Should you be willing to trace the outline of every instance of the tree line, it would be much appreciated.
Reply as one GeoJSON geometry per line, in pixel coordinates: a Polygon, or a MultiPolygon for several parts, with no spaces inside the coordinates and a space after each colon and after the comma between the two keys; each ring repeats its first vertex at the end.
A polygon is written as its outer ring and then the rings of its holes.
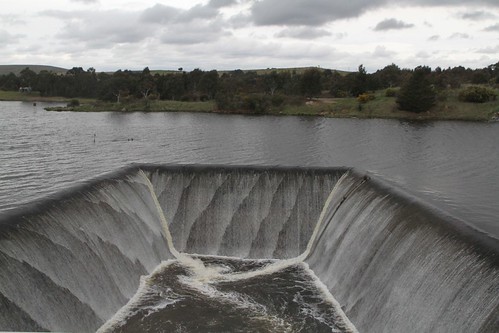
{"type": "MultiPolygon", "coordinates": [[[[438,67],[433,70],[425,66],[420,66],[414,69],[402,69],[393,63],[373,73],[368,73],[363,65],[359,66],[357,71],[348,73],[328,69],[312,68],[301,70],[268,70],[264,73],[238,70],[220,73],[215,70],[205,71],[198,69],[188,72],[181,70],[174,72],[153,74],[147,67],[141,71],[119,70],[113,73],[97,72],[93,67],[86,70],[80,67],[75,67],[69,70],[63,75],[45,71],[37,73],[28,68],[21,71],[19,75],[11,74],[0,76],[0,90],[18,90],[26,86],[37,92],[42,96],[60,96],[70,98],[91,98],[119,103],[131,100],[143,99],[148,100],[156,99],[165,100],[198,101],[215,100],[220,109],[238,109],[246,108],[256,111],[262,111],[271,106],[297,102],[306,98],[321,97],[357,97],[372,91],[397,87],[402,87],[400,94],[408,90],[410,95],[429,94],[433,96],[442,90],[459,87],[464,84],[491,85],[499,85],[499,62],[480,69],[471,69],[460,66],[444,69],[438,67]]],[[[413,99],[422,100],[419,95],[413,99]]],[[[404,102],[398,103],[403,107],[404,102]]]]}

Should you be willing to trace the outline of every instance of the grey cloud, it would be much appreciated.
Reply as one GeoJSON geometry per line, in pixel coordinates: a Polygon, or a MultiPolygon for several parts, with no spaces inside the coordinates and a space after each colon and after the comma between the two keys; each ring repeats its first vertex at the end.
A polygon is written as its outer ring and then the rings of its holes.
{"type": "Polygon", "coordinates": [[[25,25],[27,22],[24,20],[19,17],[21,16],[15,15],[8,14],[10,15],[3,14],[5,15],[0,15],[0,21],[5,24],[14,25],[18,25],[20,24],[25,25]]]}
{"type": "Polygon", "coordinates": [[[497,24],[489,26],[484,29],[484,31],[493,32],[499,32],[499,23],[497,23],[497,24]]]}
{"type": "Polygon", "coordinates": [[[72,0],[70,1],[75,2],[90,3],[96,3],[99,1],[97,0],[72,0]]]}
{"type": "Polygon", "coordinates": [[[161,4],[157,4],[145,10],[141,13],[140,19],[142,22],[155,23],[164,23],[172,20],[178,16],[180,12],[178,9],[170,6],[166,6],[161,4]]]}
{"type": "Polygon", "coordinates": [[[495,55],[499,54],[499,45],[497,45],[493,47],[491,46],[487,47],[477,50],[477,53],[487,54],[491,54],[495,55]]]}
{"type": "Polygon", "coordinates": [[[421,59],[425,59],[430,58],[430,54],[429,54],[425,51],[421,51],[416,54],[416,58],[421,59]]]}
{"type": "Polygon", "coordinates": [[[164,30],[160,39],[162,43],[169,44],[197,44],[209,42],[212,42],[219,39],[220,37],[229,35],[229,33],[223,31],[221,23],[213,22],[207,22],[197,21],[199,22],[194,22],[186,26],[178,24],[170,26],[164,30]]]}
{"type": "Polygon", "coordinates": [[[471,37],[471,36],[465,33],[455,33],[453,34],[448,38],[453,39],[470,39],[471,37]]]}
{"type": "Polygon", "coordinates": [[[405,22],[398,20],[394,18],[389,18],[391,19],[386,19],[378,23],[374,29],[376,31],[396,30],[405,29],[409,28],[414,27],[414,24],[405,23],[405,22]]]}
{"type": "Polygon", "coordinates": [[[19,39],[25,37],[25,35],[19,34],[12,34],[5,30],[0,30],[0,43],[3,44],[13,44],[18,43],[19,39]]]}
{"type": "Polygon", "coordinates": [[[387,49],[385,46],[377,46],[372,54],[373,57],[380,58],[392,58],[396,53],[387,49]]]}
{"type": "Polygon", "coordinates": [[[228,23],[231,27],[236,28],[240,28],[245,27],[251,24],[252,20],[251,16],[243,14],[238,14],[229,18],[228,23]]]}
{"type": "Polygon", "coordinates": [[[436,41],[440,39],[440,36],[438,35],[433,35],[429,37],[428,40],[431,41],[436,41]]]}
{"type": "Polygon", "coordinates": [[[226,7],[233,5],[237,3],[237,0],[210,0],[208,4],[208,6],[215,8],[219,8],[226,7]]]}
{"type": "MultiPolygon", "coordinates": [[[[434,6],[439,6],[443,5],[456,6],[460,6],[462,5],[469,6],[471,2],[470,0],[388,0],[384,3],[393,4],[404,4],[411,5],[434,6]]],[[[496,0],[473,0],[473,5],[486,5],[494,7],[499,7],[499,2],[496,0]]]]}
{"type": "Polygon", "coordinates": [[[46,11],[41,14],[63,19],[64,23],[64,29],[59,33],[59,37],[71,41],[84,43],[90,46],[102,48],[107,47],[115,43],[135,43],[141,41],[150,36],[151,31],[139,23],[139,16],[135,13],[126,12],[118,10],[112,10],[108,11],[75,11],[71,12],[61,11],[46,11]]]}
{"type": "MultiPolygon", "coordinates": [[[[251,12],[253,20],[257,25],[297,25],[320,26],[328,22],[348,18],[356,17],[364,13],[369,10],[379,8],[385,5],[409,5],[438,6],[447,5],[452,6],[465,5],[469,5],[469,0],[358,0],[354,1],[336,0],[263,0],[254,2],[251,8],[251,12]]],[[[477,0],[474,4],[482,4],[494,7],[499,7],[499,1],[495,0],[477,0]]]]}
{"type": "Polygon", "coordinates": [[[477,21],[496,18],[494,17],[497,17],[489,12],[481,11],[473,11],[471,12],[463,13],[459,16],[463,19],[477,21]]]}
{"type": "Polygon", "coordinates": [[[284,37],[302,39],[313,39],[331,35],[331,33],[327,30],[308,27],[293,27],[284,30],[275,35],[278,37],[284,37]]]}
{"type": "MultiPolygon", "coordinates": [[[[62,39],[96,48],[114,47],[115,44],[132,44],[141,42],[147,39],[159,39],[162,43],[180,44],[199,43],[215,40],[225,34],[224,29],[226,25],[222,23],[218,10],[208,5],[198,5],[186,10],[160,4],[157,4],[140,12],[132,12],[121,10],[97,11],[45,11],[40,14],[60,19],[64,22],[64,27],[58,35],[62,39]]],[[[216,5],[222,5],[219,1],[216,5]]]]}
{"type": "Polygon", "coordinates": [[[197,5],[181,13],[177,19],[177,21],[184,22],[188,22],[197,19],[211,19],[217,16],[219,12],[216,8],[206,5],[197,5]]]}
{"type": "Polygon", "coordinates": [[[182,10],[174,7],[157,4],[143,11],[140,18],[142,22],[162,24],[176,22],[190,22],[197,19],[202,19],[207,20],[215,18],[219,13],[217,7],[206,5],[197,5],[187,10],[182,10]]]}
{"type": "Polygon", "coordinates": [[[382,3],[385,0],[375,0],[371,1],[365,0],[358,1],[312,0],[262,0],[254,3],[251,9],[254,21],[258,25],[300,25],[319,26],[330,21],[342,18],[355,17],[370,7],[374,7],[374,5],[382,3]]]}

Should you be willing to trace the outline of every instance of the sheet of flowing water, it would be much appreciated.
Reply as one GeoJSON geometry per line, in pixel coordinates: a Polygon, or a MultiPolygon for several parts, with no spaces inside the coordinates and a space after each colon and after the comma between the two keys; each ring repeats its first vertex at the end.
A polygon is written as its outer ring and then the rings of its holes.
{"type": "MultiPolygon", "coordinates": [[[[319,232],[314,232],[304,253],[296,258],[284,260],[252,260],[217,256],[198,256],[178,252],[174,247],[172,237],[163,211],[159,203],[153,186],[144,172],[140,172],[154,202],[163,227],[163,233],[170,252],[175,256],[177,260],[170,260],[159,265],[151,275],[142,278],[141,285],[135,296],[103,326],[98,331],[103,332],[137,332],[141,331],[156,332],[247,332],[248,330],[262,332],[356,332],[355,328],[344,314],[337,302],[328,290],[303,261],[307,256],[319,232]]],[[[326,209],[335,193],[334,189],[328,199],[316,225],[315,230],[320,230],[326,209]]]]}
{"type": "Polygon", "coordinates": [[[0,211],[5,211],[55,192],[69,185],[116,169],[132,163],[188,163],[317,166],[350,166],[369,171],[401,186],[429,202],[470,223],[497,236],[499,232],[499,206],[496,201],[499,195],[499,158],[499,124],[455,122],[410,123],[391,120],[330,119],[307,117],[282,117],[222,115],[187,113],[93,113],[45,112],[43,103],[0,102],[0,211]]]}

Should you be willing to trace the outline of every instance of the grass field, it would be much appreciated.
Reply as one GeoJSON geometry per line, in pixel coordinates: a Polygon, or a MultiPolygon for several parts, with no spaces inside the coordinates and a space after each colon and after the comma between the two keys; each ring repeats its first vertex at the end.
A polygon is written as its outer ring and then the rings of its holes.
{"type": "Polygon", "coordinates": [[[395,119],[420,120],[457,120],[480,121],[488,121],[495,117],[499,117],[499,100],[482,103],[466,103],[459,101],[457,97],[458,91],[452,90],[447,93],[447,100],[438,101],[436,105],[427,112],[420,113],[416,113],[398,110],[395,97],[386,97],[383,90],[375,93],[375,99],[361,105],[356,98],[345,98],[315,99],[304,105],[298,106],[289,106],[277,112],[278,114],[295,115],[318,115],[327,117],[342,118],[372,118],[395,119]]]}

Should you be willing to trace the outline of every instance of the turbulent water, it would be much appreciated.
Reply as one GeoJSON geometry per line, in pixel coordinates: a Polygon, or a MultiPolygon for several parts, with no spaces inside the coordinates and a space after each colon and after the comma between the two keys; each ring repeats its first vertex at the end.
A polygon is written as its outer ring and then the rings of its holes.
{"type": "Polygon", "coordinates": [[[286,168],[142,165],[98,178],[88,183],[0,216],[0,330],[123,331],[222,331],[382,332],[496,332],[499,325],[499,248],[498,241],[378,180],[350,169],[286,168]]]}
{"type": "Polygon", "coordinates": [[[319,284],[317,279],[304,263],[284,265],[279,269],[266,273],[264,268],[279,265],[280,261],[242,259],[219,257],[202,257],[203,270],[215,271],[201,280],[187,267],[182,266],[179,261],[170,261],[160,266],[142,285],[137,296],[103,327],[99,331],[136,332],[147,331],[194,332],[351,332],[356,330],[350,323],[346,323],[341,310],[328,291],[319,284]],[[242,273],[248,273],[249,277],[241,279],[237,277],[242,273]],[[217,277],[224,279],[217,282],[217,277]]]}

